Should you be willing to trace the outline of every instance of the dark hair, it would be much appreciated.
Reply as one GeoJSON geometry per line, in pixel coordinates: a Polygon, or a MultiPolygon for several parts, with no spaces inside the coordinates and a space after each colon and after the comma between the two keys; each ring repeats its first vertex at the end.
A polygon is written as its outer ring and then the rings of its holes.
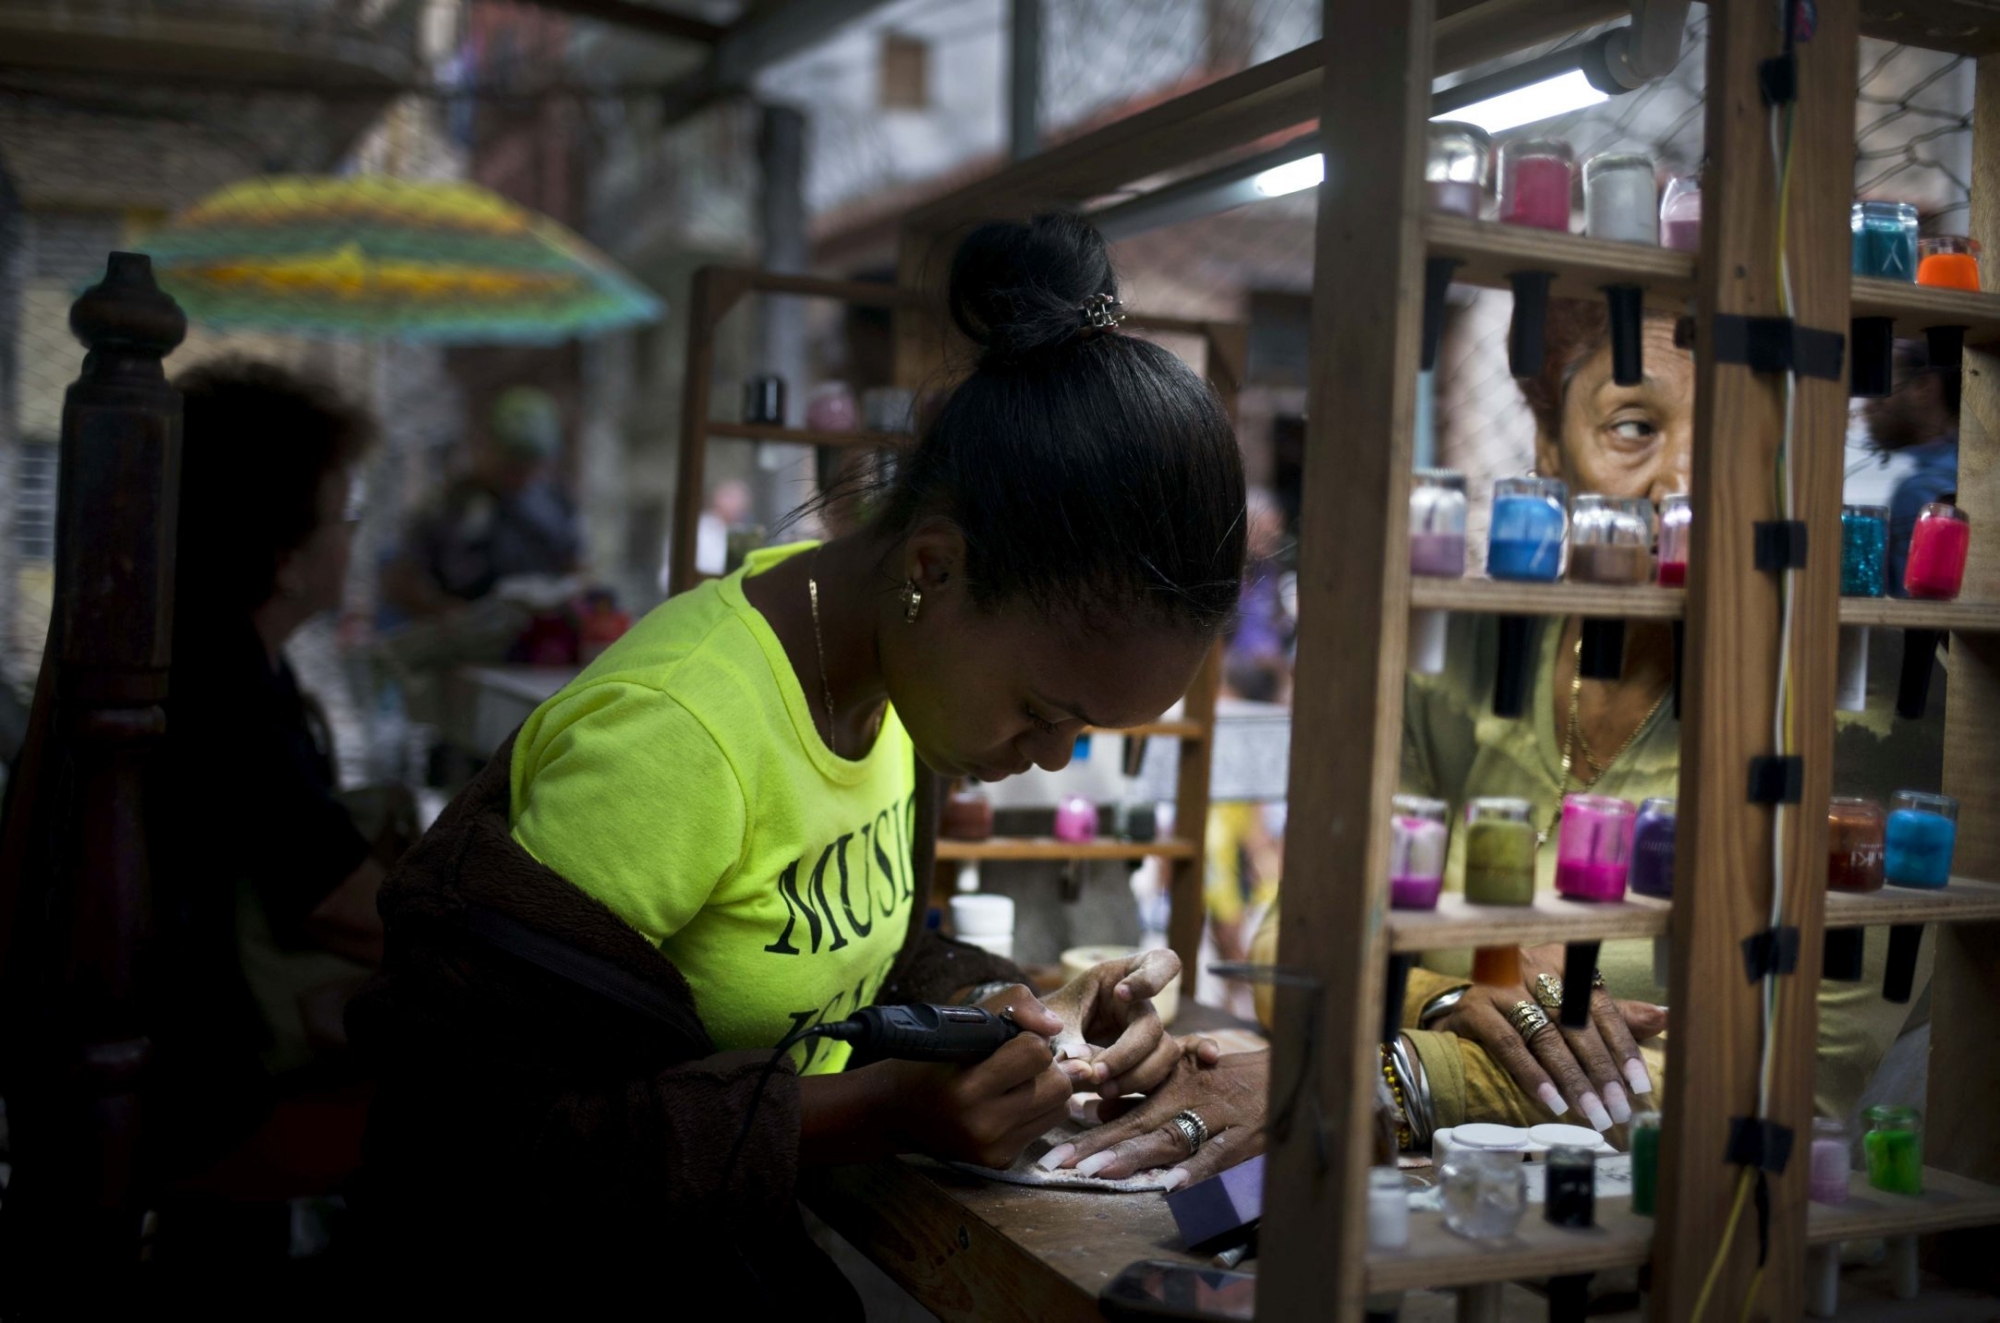
{"type": "Polygon", "coordinates": [[[361,460],[376,438],[372,419],[329,387],[267,363],[229,358],[180,373],[174,383],[183,396],[183,447],[176,571],[176,618],[204,623],[222,616],[247,615],[272,595],[280,560],[306,542],[320,524],[319,494],[325,477],[361,460]]]}
{"type": "Polygon", "coordinates": [[[982,351],[974,369],[951,393],[892,482],[877,520],[877,530],[900,537],[927,514],[943,513],[964,532],[968,592],[980,606],[1021,599],[1050,614],[1081,608],[1106,622],[1140,618],[1213,632],[1226,624],[1239,595],[1246,545],[1244,472],[1233,429],[1212,390],[1169,350],[1120,330],[1091,328],[1082,306],[1094,296],[1118,294],[1102,236],[1078,215],[1049,214],[1027,221],[983,224],[961,242],[951,268],[949,300],[951,319],[982,351]]]}
{"type": "Polygon", "coordinates": [[[1895,341],[1892,353],[1894,368],[1910,382],[1927,375],[1935,376],[1939,383],[1941,405],[1956,420],[1960,411],[1962,394],[1962,369],[1942,367],[1933,362],[1927,338],[1900,338],[1895,341]]]}
{"type": "MultiPolygon", "coordinates": [[[[1560,441],[1562,431],[1564,406],[1569,385],[1580,367],[1610,342],[1610,325],[1605,303],[1599,300],[1556,298],[1547,303],[1544,365],[1536,376],[1517,379],[1517,385],[1542,434],[1560,441]]],[[[1673,326],[1676,319],[1670,312],[1648,308],[1644,314],[1646,323],[1673,326]]]]}

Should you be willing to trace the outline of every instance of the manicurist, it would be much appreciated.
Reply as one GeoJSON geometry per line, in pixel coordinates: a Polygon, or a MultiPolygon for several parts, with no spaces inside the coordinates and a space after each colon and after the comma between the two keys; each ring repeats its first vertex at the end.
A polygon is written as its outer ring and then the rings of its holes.
{"type": "Polygon", "coordinates": [[[1064,1115],[1073,1084],[1112,1094],[1153,1090],[1182,1060],[1148,1000],[1179,968],[1166,951],[1102,966],[1040,1003],[1012,964],[925,931],[928,879],[913,872],[918,770],[988,779],[1066,764],[1079,731],[1151,720],[1180,697],[1234,606],[1245,556],[1245,481],[1232,429],[1211,391],[1171,353],[1118,329],[1117,286],[1100,236],[1077,217],[1048,216],[979,228],[961,243],[951,270],[949,314],[980,351],[856,534],[755,552],[742,570],[668,601],[535,713],[383,887],[388,949],[384,978],[351,1014],[352,1034],[382,1077],[357,1204],[377,1253],[398,1266],[505,1290],[557,1271],[656,1287],[668,1300],[687,1273],[719,1275],[742,1305],[811,1306],[815,1317],[855,1315],[852,1293],[801,1232],[795,1193],[802,1169],[908,1151],[1002,1167],[1064,1115]],[[846,1044],[809,1039],[752,1103],[759,1075],[787,1034],[874,1003],[975,1001],[1032,1029],[971,1067],[888,1061],[848,1068],[846,1044]]]}

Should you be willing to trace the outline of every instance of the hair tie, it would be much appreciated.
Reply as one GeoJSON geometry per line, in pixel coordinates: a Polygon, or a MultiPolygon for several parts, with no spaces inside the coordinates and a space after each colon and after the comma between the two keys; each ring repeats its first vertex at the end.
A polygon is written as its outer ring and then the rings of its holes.
{"type": "Polygon", "coordinates": [[[1089,296],[1078,308],[1082,323],[1084,337],[1099,331],[1115,330],[1125,319],[1122,302],[1115,296],[1105,292],[1089,296]]]}

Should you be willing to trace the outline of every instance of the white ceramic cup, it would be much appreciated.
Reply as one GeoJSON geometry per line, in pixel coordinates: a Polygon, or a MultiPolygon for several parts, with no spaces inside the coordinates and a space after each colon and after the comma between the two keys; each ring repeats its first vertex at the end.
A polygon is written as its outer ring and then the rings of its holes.
{"type": "MultiPolygon", "coordinates": [[[[1065,983],[1073,981],[1098,965],[1113,960],[1127,959],[1140,953],[1142,948],[1123,945],[1108,944],[1076,947],[1064,951],[1060,958],[1065,983]]],[[[1178,1009],[1181,976],[1177,974],[1152,1000],[1163,1025],[1171,1025],[1178,1009]]]]}
{"type": "Polygon", "coordinates": [[[959,939],[967,944],[977,947],[989,953],[1009,960],[1013,959],[1013,938],[1011,934],[997,935],[962,935],[959,939]]]}
{"type": "Polygon", "coordinates": [[[954,934],[962,941],[970,941],[975,937],[1012,937],[1015,923],[1015,903],[1011,897],[975,892],[951,896],[950,907],[954,934]]]}

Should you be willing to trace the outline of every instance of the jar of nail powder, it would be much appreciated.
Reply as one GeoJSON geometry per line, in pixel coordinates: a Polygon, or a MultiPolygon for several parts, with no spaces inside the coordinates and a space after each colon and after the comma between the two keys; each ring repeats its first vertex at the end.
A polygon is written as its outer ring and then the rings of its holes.
{"type": "Polygon", "coordinates": [[[1439,1172],[1446,1227],[1458,1235],[1477,1240],[1497,1240],[1512,1236],[1520,1221],[1526,1205],[1525,1180],[1520,1153],[1456,1146],[1445,1159],[1439,1172]]]}
{"type": "Polygon", "coordinates": [[[1410,503],[1411,574],[1433,577],[1460,578],[1465,572],[1467,505],[1465,474],[1447,469],[1418,469],[1413,476],[1410,503]]]}
{"type": "Polygon", "coordinates": [[[1642,498],[1626,499],[1588,493],[1577,495],[1571,512],[1569,580],[1580,583],[1625,584],[1646,583],[1653,577],[1652,555],[1651,504],[1642,498]]]}
{"type": "Polygon", "coordinates": [[[1888,508],[1880,505],[1843,505],[1841,511],[1842,546],[1841,555],[1841,592],[1842,596],[1877,597],[1885,595],[1887,578],[1888,508]]]}
{"type": "Polygon", "coordinates": [[[1428,126],[1428,146],[1425,170],[1425,183],[1428,205],[1432,211],[1477,220],[1483,203],[1483,190],[1492,158],[1492,139],[1483,129],[1468,123],[1436,120],[1428,126]]]}
{"type": "Polygon", "coordinates": [[[1660,240],[1663,247],[1688,252],[1698,252],[1700,247],[1701,193],[1699,176],[1690,174],[1673,176],[1668,182],[1662,197],[1660,213],[1660,240]]]}
{"type": "Polygon", "coordinates": [[[1979,269],[1980,243],[1965,236],[1936,236],[1919,239],[1919,260],[1917,283],[1928,286],[1957,289],[1977,293],[1981,291],[1979,269]]]}
{"type": "Polygon", "coordinates": [[[1914,1196],[1922,1193],[1922,1123],[1917,1109],[1898,1105],[1875,1105],[1862,1112],[1867,1129],[1863,1136],[1863,1149],[1870,1186],[1891,1193],[1914,1196]]]}
{"type": "Polygon", "coordinates": [[[1659,206],[1655,165],[1651,157],[1641,153],[1609,152],[1593,155],[1584,164],[1585,234],[1594,238],[1650,245],[1659,244],[1659,206]]]}
{"type": "Polygon", "coordinates": [[[1531,581],[1553,581],[1560,576],[1567,525],[1567,489],[1560,480],[1537,477],[1509,477],[1495,483],[1489,534],[1487,569],[1492,578],[1531,581]]]}
{"type": "Polygon", "coordinates": [[[1829,848],[1828,887],[1832,890],[1864,892],[1878,890],[1884,885],[1884,863],[1886,818],[1880,803],[1864,797],[1834,796],[1829,799],[1829,848]]]}
{"type": "Polygon", "coordinates": [[[1596,1153],[1593,1148],[1576,1145],[1557,1145],[1551,1147],[1544,1160],[1545,1195],[1545,1220],[1554,1225],[1573,1228],[1586,1228],[1594,1225],[1595,1170],[1596,1153]]]}
{"type": "Polygon", "coordinates": [[[1924,506],[1913,529],[1904,578],[1904,589],[1911,597],[1934,600],[1953,600],[1959,595],[1963,582],[1969,546],[1969,521],[1961,509],[1946,502],[1931,502],[1924,506]]]}
{"type": "Polygon", "coordinates": [[[1908,203],[1884,201],[1862,201],[1853,203],[1851,211],[1852,247],[1852,274],[1914,282],[1917,274],[1919,217],[1916,207],[1908,203]]]}
{"type": "Polygon", "coordinates": [[[1555,138],[1516,138],[1503,143],[1499,150],[1498,219],[1505,223],[1566,232],[1570,229],[1573,153],[1568,143],[1555,138]]]}
{"type": "Polygon", "coordinates": [[[1089,798],[1077,794],[1062,798],[1056,810],[1054,833],[1057,839],[1073,843],[1089,842],[1096,837],[1099,817],[1097,807],[1089,798]]]}
{"type": "Polygon", "coordinates": [[[1672,896],[1674,879],[1677,802],[1672,797],[1651,797],[1642,802],[1635,820],[1629,878],[1630,889],[1635,893],[1664,898],[1672,896]]]}
{"type": "Polygon", "coordinates": [[[1402,1249],[1408,1245],[1410,1227],[1408,1192],[1402,1172],[1392,1165],[1370,1168],[1368,1183],[1368,1211],[1367,1215],[1370,1249],[1402,1249]]]}
{"type": "Polygon", "coordinates": [[[1392,800],[1391,869],[1391,904],[1393,908],[1426,910],[1435,909],[1441,892],[1448,839],[1446,820],[1447,805],[1442,801],[1413,795],[1396,795],[1392,800]]]}
{"type": "Polygon", "coordinates": [[[1889,884],[1908,888],[1936,889],[1945,887],[1949,882],[1955,846],[1958,801],[1951,796],[1914,790],[1899,790],[1892,796],[1885,828],[1884,875],[1889,884]]]}
{"type": "Polygon", "coordinates": [[[1636,812],[1631,802],[1607,796],[1580,793],[1564,796],[1559,830],[1556,886],[1558,893],[1568,898],[1593,901],[1620,901],[1625,896],[1636,812]]]}
{"type": "Polygon", "coordinates": [[[1478,904],[1524,905],[1533,903],[1537,840],[1528,799],[1508,797],[1482,797],[1472,799],[1466,806],[1464,891],[1467,901],[1478,904]]]}
{"type": "Polygon", "coordinates": [[[1656,1212],[1659,1152],[1661,1137],[1662,1118],[1656,1110],[1634,1112],[1628,1128],[1631,1162],[1631,1210],[1635,1215],[1654,1216],[1656,1212]]]}
{"type": "Polygon", "coordinates": [[[1845,1121],[1830,1117],[1814,1117],[1812,1124],[1808,1182],[1809,1199],[1813,1202],[1829,1205],[1844,1204],[1849,1196],[1849,1185],[1851,1137],[1845,1121]]]}
{"type": "Polygon", "coordinates": [[[1691,540],[1692,509],[1689,496],[1683,492],[1667,495],[1662,502],[1659,525],[1659,550],[1658,583],[1666,587],[1683,587],[1686,582],[1691,540]]]}

